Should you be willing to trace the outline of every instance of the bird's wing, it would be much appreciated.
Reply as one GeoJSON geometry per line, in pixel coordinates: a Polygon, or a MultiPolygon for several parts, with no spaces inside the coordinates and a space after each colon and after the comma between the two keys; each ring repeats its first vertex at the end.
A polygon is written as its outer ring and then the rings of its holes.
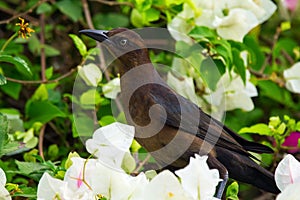
{"type": "MultiPolygon", "coordinates": [[[[159,85],[154,85],[150,91],[150,95],[155,103],[160,104],[165,110],[167,114],[167,118],[160,120],[165,120],[166,125],[174,127],[182,130],[188,133],[195,135],[201,139],[206,141],[211,144],[231,150],[245,155],[250,156],[247,150],[261,153],[265,152],[270,153],[271,149],[263,145],[247,141],[235,133],[225,126],[220,122],[203,112],[199,107],[190,101],[183,97],[177,94],[170,89],[166,87],[162,87],[159,85]]],[[[157,117],[160,118],[159,114],[157,117]]]]}

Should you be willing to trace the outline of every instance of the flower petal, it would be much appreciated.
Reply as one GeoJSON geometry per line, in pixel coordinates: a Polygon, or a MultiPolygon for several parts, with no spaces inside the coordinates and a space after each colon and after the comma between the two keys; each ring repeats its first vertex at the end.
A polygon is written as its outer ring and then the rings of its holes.
{"type": "Polygon", "coordinates": [[[229,39],[242,42],[245,35],[253,28],[259,24],[259,23],[255,15],[251,12],[243,9],[238,8],[234,9],[231,9],[228,16],[222,17],[224,18],[218,17],[216,16],[214,23],[215,28],[216,26],[217,32],[221,37],[225,39],[229,39]]]}
{"type": "Polygon", "coordinates": [[[299,187],[300,189],[300,183],[296,183],[294,184],[288,185],[284,190],[284,191],[277,196],[276,200],[299,200],[300,192],[299,187]]]}
{"type": "Polygon", "coordinates": [[[86,147],[88,152],[95,155],[98,159],[102,161],[106,164],[116,168],[121,169],[121,166],[125,152],[128,152],[134,136],[134,127],[116,122],[109,125],[97,129],[93,135],[93,138],[86,141],[86,147]]]}
{"type": "Polygon", "coordinates": [[[175,172],[181,179],[182,185],[185,191],[194,199],[210,199],[214,196],[216,189],[216,187],[221,180],[219,177],[219,173],[218,170],[214,169],[210,170],[206,162],[208,157],[206,156],[200,156],[196,154],[195,153],[195,158],[190,157],[190,161],[189,165],[182,169],[178,170],[175,172]]]}
{"type": "Polygon", "coordinates": [[[291,184],[298,183],[300,183],[300,162],[297,161],[292,155],[288,154],[278,165],[275,171],[275,180],[278,187],[281,191],[284,191],[287,186],[291,184]]]}

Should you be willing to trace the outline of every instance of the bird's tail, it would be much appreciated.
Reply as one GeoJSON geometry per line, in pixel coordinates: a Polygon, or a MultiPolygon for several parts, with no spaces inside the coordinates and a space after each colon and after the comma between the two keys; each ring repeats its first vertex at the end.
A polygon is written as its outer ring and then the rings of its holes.
{"type": "Polygon", "coordinates": [[[274,175],[270,172],[261,166],[245,155],[242,155],[228,150],[223,148],[216,148],[217,155],[217,159],[225,166],[229,173],[229,177],[241,182],[248,183],[266,191],[271,193],[278,194],[280,191],[276,185],[274,175]]]}

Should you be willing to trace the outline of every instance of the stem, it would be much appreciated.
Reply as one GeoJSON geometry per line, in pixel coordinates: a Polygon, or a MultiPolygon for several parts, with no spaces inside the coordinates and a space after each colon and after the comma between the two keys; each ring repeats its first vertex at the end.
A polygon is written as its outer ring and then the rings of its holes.
{"type": "Polygon", "coordinates": [[[0,51],[0,53],[2,53],[10,42],[18,35],[16,31],[9,39],[5,42],[0,51]]]}
{"type": "Polygon", "coordinates": [[[74,68],[72,69],[68,72],[57,78],[52,80],[44,80],[46,81],[40,80],[20,80],[8,77],[5,77],[7,80],[13,82],[23,84],[33,84],[50,83],[56,83],[65,78],[71,75],[78,70],[76,69],[78,68],[74,68]]]}
{"type": "Polygon", "coordinates": [[[39,135],[39,145],[38,143],[39,154],[42,158],[44,160],[43,145],[44,136],[45,132],[46,124],[45,124],[41,127],[39,135]]]}
{"type": "Polygon", "coordinates": [[[40,16],[40,22],[41,30],[40,35],[41,51],[41,55],[40,59],[41,63],[41,75],[42,81],[46,81],[46,63],[45,46],[45,16],[46,15],[42,14],[40,16]]]}

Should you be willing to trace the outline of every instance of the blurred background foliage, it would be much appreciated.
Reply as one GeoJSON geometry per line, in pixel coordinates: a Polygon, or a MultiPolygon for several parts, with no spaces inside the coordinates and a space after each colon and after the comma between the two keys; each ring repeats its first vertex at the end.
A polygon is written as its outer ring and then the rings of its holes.
{"type": "MultiPolygon", "coordinates": [[[[105,72],[97,83],[97,93],[86,93],[78,98],[72,95],[73,86],[78,70],[86,66],[86,61],[98,58],[98,52],[94,48],[96,43],[86,37],[79,36],[79,30],[86,29],[103,29],[107,30],[118,27],[136,28],[147,27],[165,27],[183,8],[184,1],[176,1],[154,0],[150,1],[136,0],[125,1],[85,0],[1,0],[0,5],[0,84],[0,107],[1,119],[0,154],[1,158],[0,167],[6,171],[9,183],[12,183],[8,189],[17,198],[34,198],[37,182],[44,171],[50,171],[55,177],[63,177],[64,171],[64,163],[69,152],[75,150],[85,157],[84,146],[79,135],[83,132],[87,135],[97,127],[106,125],[116,120],[126,122],[121,113],[116,119],[111,108],[112,99],[105,91],[104,86],[119,76],[114,69],[105,72]],[[18,32],[20,28],[16,23],[21,23],[19,17],[23,18],[35,32],[31,32],[26,38],[18,37],[18,32]],[[83,105],[90,111],[79,116],[72,116],[72,103],[83,105]],[[79,130],[75,126],[74,117],[81,123],[87,125],[79,130]],[[96,110],[92,112],[90,106],[96,103],[96,110]],[[95,102],[87,103],[88,99],[96,97],[95,102]]],[[[247,67],[251,74],[250,82],[255,85],[258,91],[258,96],[252,98],[255,108],[250,111],[236,109],[226,112],[225,124],[248,139],[257,141],[273,147],[275,151],[275,155],[263,155],[262,160],[273,171],[282,155],[292,149],[282,145],[291,133],[296,133],[300,131],[300,95],[286,89],[283,72],[299,61],[300,55],[300,12],[288,10],[279,1],[275,1],[278,7],[274,15],[265,23],[256,27],[245,37],[243,42],[236,42],[220,39],[214,31],[200,27],[189,34],[201,45],[212,47],[210,50],[222,57],[219,67],[221,74],[234,66],[237,73],[246,81],[245,72],[245,66],[236,60],[233,48],[240,54],[245,49],[249,51],[251,64],[247,67]],[[218,45],[225,48],[217,48],[218,45]]],[[[172,66],[173,55],[167,52],[151,50],[150,54],[153,62],[172,66]]],[[[250,199],[262,193],[253,189],[247,192],[249,186],[240,185],[241,199],[250,199]]],[[[201,90],[197,85],[193,74],[195,92],[201,97],[201,90]]],[[[298,155],[299,145],[297,141],[299,137],[295,137],[296,143],[293,154],[298,155]]],[[[145,152],[136,143],[132,148],[136,151],[145,152]]],[[[159,71],[166,78],[168,71],[159,71]]],[[[84,85],[88,84],[81,74],[83,80],[80,84],[84,85]]],[[[101,65],[101,60],[96,59],[97,64],[101,65]]],[[[217,81],[207,79],[208,85],[210,81],[217,81]]],[[[108,87],[116,88],[113,84],[108,87]]]]}

